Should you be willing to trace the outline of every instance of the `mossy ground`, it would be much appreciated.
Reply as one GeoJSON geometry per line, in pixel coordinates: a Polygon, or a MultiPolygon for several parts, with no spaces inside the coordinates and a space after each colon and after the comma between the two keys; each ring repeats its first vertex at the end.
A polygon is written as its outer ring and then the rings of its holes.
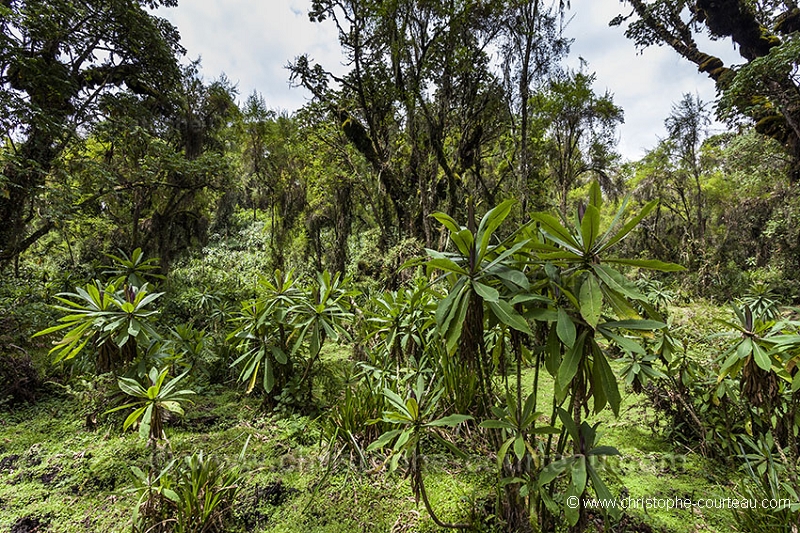
{"type": "MultiPolygon", "coordinates": [[[[234,461],[250,436],[246,459],[246,481],[240,493],[234,521],[239,531],[303,532],[398,531],[437,531],[423,507],[416,504],[407,479],[356,469],[342,460],[330,468],[327,445],[320,443],[320,422],[306,416],[290,415],[284,419],[260,412],[260,401],[223,390],[208,391],[182,420],[174,422],[168,433],[173,455],[183,455],[198,450],[234,461]]],[[[3,415],[0,439],[0,530],[7,531],[26,517],[47,525],[50,532],[127,531],[134,499],[125,489],[131,485],[130,465],[147,466],[150,452],[135,432],[124,433],[111,421],[87,430],[71,398],[61,396],[3,415]]],[[[693,453],[681,454],[652,432],[654,414],[641,406],[641,398],[628,395],[618,420],[603,414],[603,443],[617,447],[622,455],[613,461],[618,478],[611,483],[616,492],[633,497],[724,497],[727,490],[708,463],[693,453]]],[[[455,459],[432,463],[425,482],[436,509],[443,519],[458,520],[480,512],[493,497],[491,462],[488,457],[484,463],[466,466],[455,459]]],[[[733,531],[732,517],[722,510],[704,514],[681,510],[631,511],[632,515],[659,530],[674,532],[733,531]]]]}
{"type": "MultiPolygon", "coordinates": [[[[386,475],[378,460],[361,469],[348,460],[348,453],[323,443],[321,417],[263,411],[261,400],[224,387],[202,389],[184,418],[168,422],[169,445],[162,452],[181,456],[200,450],[233,463],[249,438],[244,468],[246,472],[229,531],[300,533],[439,531],[421,504],[416,502],[408,481],[400,475],[386,475]]],[[[135,432],[122,433],[122,414],[99,418],[98,425],[87,424],[87,398],[54,387],[36,404],[0,413],[0,531],[46,531],[60,533],[130,531],[130,515],[136,499],[127,489],[132,485],[131,466],[147,467],[152,452],[135,432]]],[[[731,473],[723,470],[689,449],[677,449],[661,436],[664,422],[642,396],[625,391],[619,418],[607,410],[588,418],[590,424],[600,420],[601,444],[615,446],[622,455],[611,460],[607,478],[613,492],[620,497],[707,498],[732,496],[731,473]]],[[[425,477],[427,490],[440,518],[447,521],[473,520],[480,530],[494,500],[493,458],[488,452],[465,463],[444,454],[429,462],[425,477]]],[[[656,531],[681,533],[737,531],[730,510],[629,510],[630,531],[656,531]]],[[[322,363],[331,367],[347,363],[349,347],[326,347],[322,363]]],[[[683,327],[692,327],[705,313],[677,313],[676,321],[683,327]]],[[[539,392],[544,407],[552,396],[552,382],[544,373],[539,392]]],[[[533,370],[526,370],[522,380],[527,389],[533,380],[533,370]]],[[[336,385],[320,380],[319,388],[336,385]]]]}

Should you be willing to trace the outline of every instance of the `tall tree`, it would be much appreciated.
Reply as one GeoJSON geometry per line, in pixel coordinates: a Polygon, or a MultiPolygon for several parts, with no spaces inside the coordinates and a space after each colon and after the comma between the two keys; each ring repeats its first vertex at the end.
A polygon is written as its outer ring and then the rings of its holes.
{"type": "Polygon", "coordinates": [[[579,71],[563,73],[551,80],[546,88],[535,95],[535,113],[540,123],[546,127],[546,162],[552,182],[555,186],[558,201],[562,214],[566,216],[568,195],[582,177],[595,177],[607,192],[614,192],[616,188],[609,169],[618,156],[615,151],[617,125],[623,122],[623,110],[613,103],[613,96],[609,93],[598,96],[592,87],[596,76],[579,71]]]}
{"type": "Polygon", "coordinates": [[[532,95],[539,89],[544,88],[549,78],[560,70],[559,62],[569,50],[570,41],[561,35],[560,21],[566,6],[564,1],[560,1],[557,8],[541,0],[518,0],[509,3],[509,15],[505,18],[502,36],[503,77],[505,98],[510,120],[512,144],[509,160],[517,178],[513,185],[521,199],[522,212],[527,214],[528,208],[543,209],[547,206],[546,174],[543,170],[545,166],[540,151],[545,127],[532,109],[532,95]]]}
{"type": "Polygon", "coordinates": [[[216,201],[229,186],[231,163],[226,153],[230,148],[225,137],[238,110],[233,101],[233,90],[225,78],[206,84],[200,77],[196,63],[185,68],[179,86],[170,91],[165,101],[155,107],[149,100],[133,95],[119,95],[103,100],[101,110],[105,118],[90,130],[89,149],[72,151],[66,159],[73,168],[72,175],[80,196],[74,200],[75,204],[111,219],[118,228],[114,237],[116,246],[130,250],[141,247],[150,255],[159,257],[162,269],[166,270],[175,255],[192,245],[204,243],[216,201]]]}
{"type": "Polygon", "coordinates": [[[631,14],[616,16],[612,25],[630,21],[625,33],[641,48],[656,44],[667,44],[714,80],[720,96],[720,115],[731,121],[741,118],[749,119],[755,124],[757,131],[780,142],[793,159],[791,174],[794,181],[800,179],[800,29],[800,9],[794,0],[726,0],[722,1],[702,0],[624,0],[632,9],[631,14]],[[695,38],[703,30],[713,39],[730,39],[745,62],[742,66],[726,66],[720,58],[701,50],[695,38]]]}
{"type": "Polygon", "coordinates": [[[0,104],[4,110],[0,123],[6,143],[0,151],[0,265],[16,257],[52,228],[54,224],[37,203],[48,176],[65,148],[82,128],[96,119],[101,96],[119,94],[120,88],[154,99],[162,98],[164,89],[172,87],[179,78],[176,55],[182,53],[175,28],[165,21],[150,14],[145,8],[176,5],[176,0],[117,0],[74,2],[63,0],[8,0],[0,4],[0,104]]]}
{"type": "Polygon", "coordinates": [[[707,105],[695,95],[685,94],[678,103],[673,104],[671,112],[664,122],[668,135],[640,161],[634,164],[635,175],[631,182],[635,186],[638,197],[648,201],[658,199],[660,204],[655,208],[655,216],[645,224],[648,239],[636,244],[642,248],[648,248],[661,258],[679,262],[700,271],[713,254],[710,250],[714,232],[709,230],[712,208],[708,199],[707,185],[721,171],[722,155],[712,157],[708,155],[713,147],[706,147],[711,119],[707,105]]]}
{"type": "Polygon", "coordinates": [[[707,135],[711,120],[704,103],[696,96],[685,94],[680,102],[673,106],[671,114],[665,121],[668,137],[681,174],[685,177],[685,181],[691,182],[693,190],[695,212],[692,232],[696,246],[701,246],[705,235],[704,195],[701,181],[703,170],[700,159],[700,148],[707,135]]]}
{"type": "Polygon", "coordinates": [[[467,195],[492,203],[498,191],[497,176],[485,165],[487,153],[503,132],[508,115],[504,108],[502,83],[490,65],[489,50],[498,40],[506,14],[504,2],[462,2],[434,3],[405,0],[378,4],[364,0],[331,1],[318,0],[312,3],[311,18],[316,21],[332,20],[339,28],[340,42],[352,68],[344,77],[336,78],[302,56],[292,66],[294,78],[313,92],[318,100],[325,103],[349,140],[368,162],[379,179],[397,223],[386,226],[399,227],[400,233],[384,237],[388,241],[409,234],[419,237],[432,246],[434,239],[428,215],[440,207],[453,213],[467,195]],[[340,88],[334,92],[328,85],[337,82],[340,88]]]}

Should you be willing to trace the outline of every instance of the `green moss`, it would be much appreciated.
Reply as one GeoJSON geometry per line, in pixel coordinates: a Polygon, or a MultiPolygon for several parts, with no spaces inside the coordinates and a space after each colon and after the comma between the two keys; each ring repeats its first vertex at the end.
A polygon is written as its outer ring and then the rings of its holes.
{"type": "MultiPolygon", "coordinates": [[[[401,473],[389,476],[377,461],[369,465],[370,471],[356,470],[348,459],[348,450],[330,449],[321,441],[321,418],[263,412],[262,398],[248,396],[235,389],[209,387],[200,393],[184,418],[168,421],[169,448],[161,450],[162,461],[200,450],[235,465],[245,442],[249,442],[243,466],[246,473],[229,528],[229,532],[331,532],[439,531],[420,502],[416,502],[408,480],[401,473]]],[[[130,466],[146,469],[152,453],[134,431],[121,432],[122,415],[100,418],[97,430],[85,428],[85,410],[78,399],[52,396],[39,404],[0,416],[0,530],[9,530],[20,518],[34,517],[54,532],[127,531],[134,498],[126,490],[131,484],[130,466]]],[[[731,481],[739,478],[685,449],[678,449],[662,437],[664,419],[653,410],[645,397],[624,390],[619,418],[608,409],[587,418],[590,423],[600,422],[601,444],[616,447],[622,455],[610,458],[604,477],[617,497],[703,498],[732,496],[731,481]]],[[[424,443],[429,454],[425,468],[425,484],[432,503],[441,520],[456,522],[474,520],[479,523],[493,511],[496,479],[492,451],[471,449],[468,441],[458,444],[474,455],[462,462],[428,442],[424,443]]],[[[720,532],[736,530],[732,514],[726,510],[631,509],[628,516],[662,531],[679,533],[701,531],[720,532]]],[[[706,359],[719,350],[714,341],[705,340],[717,328],[708,317],[724,317],[726,312],[707,302],[671,309],[672,324],[691,340],[691,356],[706,359]]],[[[327,343],[323,351],[316,385],[321,401],[335,402],[335,392],[351,365],[351,347],[327,343]]],[[[554,382],[545,370],[540,376],[538,409],[549,416],[554,382]]],[[[532,389],[534,370],[526,369],[523,376],[524,393],[532,389]]]]}

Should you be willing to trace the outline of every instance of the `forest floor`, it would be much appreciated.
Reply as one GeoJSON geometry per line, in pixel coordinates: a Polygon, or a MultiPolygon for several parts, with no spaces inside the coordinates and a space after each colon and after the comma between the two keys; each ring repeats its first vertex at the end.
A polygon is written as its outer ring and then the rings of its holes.
{"type": "MultiPolygon", "coordinates": [[[[263,412],[260,400],[223,387],[201,390],[184,417],[167,423],[168,444],[159,453],[181,456],[201,450],[232,465],[249,439],[243,466],[245,475],[233,512],[235,531],[262,532],[422,532],[438,530],[422,505],[416,503],[408,481],[401,474],[387,475],[380,462],[359,466],[346,450],[331,448],[324,440],[321,418],[263,412]]],[[[97,402],[103,387],[86,383],[70,388],[50,383],[37,404],[0,412],[0,531],[19,533],[47,532],[60,533],[129,531],[136,497],[129,489],[134,485],[130,467],[146,468],[152,452],[135,431],[122,432],[121,417],[96,423],[97,402]]],[[[615,446],[622,455],[612,458],[607,480],[616,496],[634,498],[693,499],[734,497],[735,472],[729,472],[687,448],[678,449],[662,437],[665,421],[650,407],[647,398],[627,390],[617,419],[607,410],[588,421],[600,422],[601,444],[615,446]]],[[[442,520],[458,521],[473,518],[478,527],[494,507],[495,461],[488,453],[461,460],[448,456],[427,462],[425,481],[433,505],[442,520]]],[[[615,531],[688,533],[737,531],[731,510],[688,509],[630,509],[615,531]]],[[[330,358],[341,358],[343,350],[328,350],[330,358]]],[[[525,371],[524,383],[532,382],[532,371],[525,371]]],[[[542,398],[552,393],[543,389],[542,398]]]]}

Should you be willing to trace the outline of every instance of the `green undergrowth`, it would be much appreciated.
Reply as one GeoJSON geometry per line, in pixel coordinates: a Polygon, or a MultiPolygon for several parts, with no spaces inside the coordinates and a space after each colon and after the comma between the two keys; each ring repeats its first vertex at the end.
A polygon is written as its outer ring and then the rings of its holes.
{"type": "MultiPolygon", "coordinates": [[[[417,506],[408,481],[400,475],[386,476],[378,460],[367,469],[356,469],[344,456],[320,441],[321,425],[318,419],[294,414],[282,416],[262,412],[260,400],[222,389],[205,391],[182,419],[172,421],[168,428],[168,444],[158,449],[158,455],[180,457],[201,450],[232,465],[249,437],[244,463],[245,478],[238,496],[229,531],[269,532],[437,531],[421,504],[417,506]]],[[[39,403],[0,415],[0,531],[26,532],[31,531],[65,532],[128,531],[135,498],[125,490],[132,486],[131,465],[145,469],[151,460],[151,451],[135,431],[122,434],[120,420],[102,420],[97,428],[88,428],[76,399],[65,396],[53,396],[39,403]]],[[[493,473],[487,468],[468,469],[453,460],[432,462],[427,475],[431,500],[443,518],[455,521],[470,515],[489,491],[493,473]]]]}
{"type": "MultiPolygon", "coordinates": [[[[590,424],[599,423],[600,443],[617,449],[621,455],[609,457],[605,474],[613,495],[625,505],[636,506],[635,500],[645,498],[676,499],[736,498],[733,491],[737,474],[726,470],[691,449],[678,449],[661,435],[666,422],[649,404],[647,398],[628,389],[623,394],[619,418],[607,409],[596,415],[590,412],[586,420],[590,424]]],[[[731,511],[718,509],[655,509],[629,508],[625,513],[636,522],[665,533],[728,532],[737,531],[731,511]]],[[[539,410],[547,411],[553,395],[553,381],[545,374],[540,376],[539,410]]],[[[527,394],[531,389],[524,384],[533,382],[534,370],[526,370],[523,374],[523,388],[527,394]]]]}
{"type": "MultiPolygon", "coordinates": [[[[201,389],[184,417],[167,421],[168,442],[157,452],[163,456],[181,457],[200,451],[230,464],[238,463],[239,454],[247,441],[243,469],[245,473],[227,532],[439,532],[421,502],[417,502],[402,468],[390,476],[378,455],[368,456],[368,464],[359,466],[346,448],[324,442],[323,418],[328,406],[335,403],[353,354],[351,347],[327,344],[322,352],[320,371],[315,378],[315,400],[319,407],[303,415],[287,409],[265,412],[263,399],[220,386],[201,389]]],[[[147,469],[152,452],[136,432],[122,433],[123,414],[93,416],[109,407],[89,398],[85,385],[72,387],[54,386],[42,393],[40,403],[0,413],[0,530],[21,533],[36,531],[63,532],[130,531],[134,496],[126,490],[132,486],[131,466],[147,469]]],[[[678,448],[663,437],[666,421],[649,404],[647,397],[625,390],[618,418],[608,410],[587,417],[588,423],[600,422],[601,444],[616,447],[621,455],[610,459],[605,478],[617,498],[731,498],[737,475],[702,457],[695,449],[678,448]]],[[[434,509],[442,520],[452,522],[472,521],[478,531],[491,531],[487,524],[494,510],[496,475],[491,452],[470,450],[469,460],[460,460],[432,445],[425,465],[425,485],[434,509]]],[[[671,533],[726,532],[738,530],[729,510],[633,509],[626,512],[631,528],[618,531],[651,531],[671,533]]],[[[703,341],[711,331],[709,309],[675,308],[673,325],[695,333],[689,351],[699,357],[715,349],[703,341]]],[[[545,371],[540,377],[539,410],[550,414],[553,383],[545,371]]],[[[534,379],[533,369],[524,371],[522,382],[526,395],[534,379]]],[[[91,394],[100,397],[103,387],[98,385],[91,394]]]]}
{"type": "MultiPolygon", "coordinates": [[[[320,421],[300,414],[281,417],[261,412],[261,400],[222,389],[206,391],[182,420],[173,421],[168,431],[169,443],[160,453],[182,456],[200,450],[226,461],[235,461],[249,436],[245,463],[246,476],[234,512],[233,531],[277,532],[438,531],[421,504],[416,503],[407,479],[399,475],[386,476],[376,458],[368,469],[357,469],[344,454],[320,442],[320,421]]],[[[27,531],[21,527],[35,523],[52,532],[129,531],[133,497],[125,491],[131,485],[130,466],[146,467],[151,452],[134,431],[123,435],[116,421],[104,421],[96,429],[87,428],[74,398],[52,397],[33,406],[2,414],[0,435],[0,530],[27,531]]],[[[694,453],[677,450],[658,437],[658,420],[638,395],[627,394],[619,418],[602,414],[603,443],[617,447],[622,455],[613,459],[609,478],[618,497],[726,497],[724,475],[694,453]]],[[[432,455],[426,471],[426,486],[434,506],[444,520],[457,521],[472,517],[479,524],[491,508],[493,475],[491,458],[473,458],[466,463],[444,455],[432,455]]],[[[628,513],[660,532],[735,531],[728,511],[651,510],[628,513]]]]}

